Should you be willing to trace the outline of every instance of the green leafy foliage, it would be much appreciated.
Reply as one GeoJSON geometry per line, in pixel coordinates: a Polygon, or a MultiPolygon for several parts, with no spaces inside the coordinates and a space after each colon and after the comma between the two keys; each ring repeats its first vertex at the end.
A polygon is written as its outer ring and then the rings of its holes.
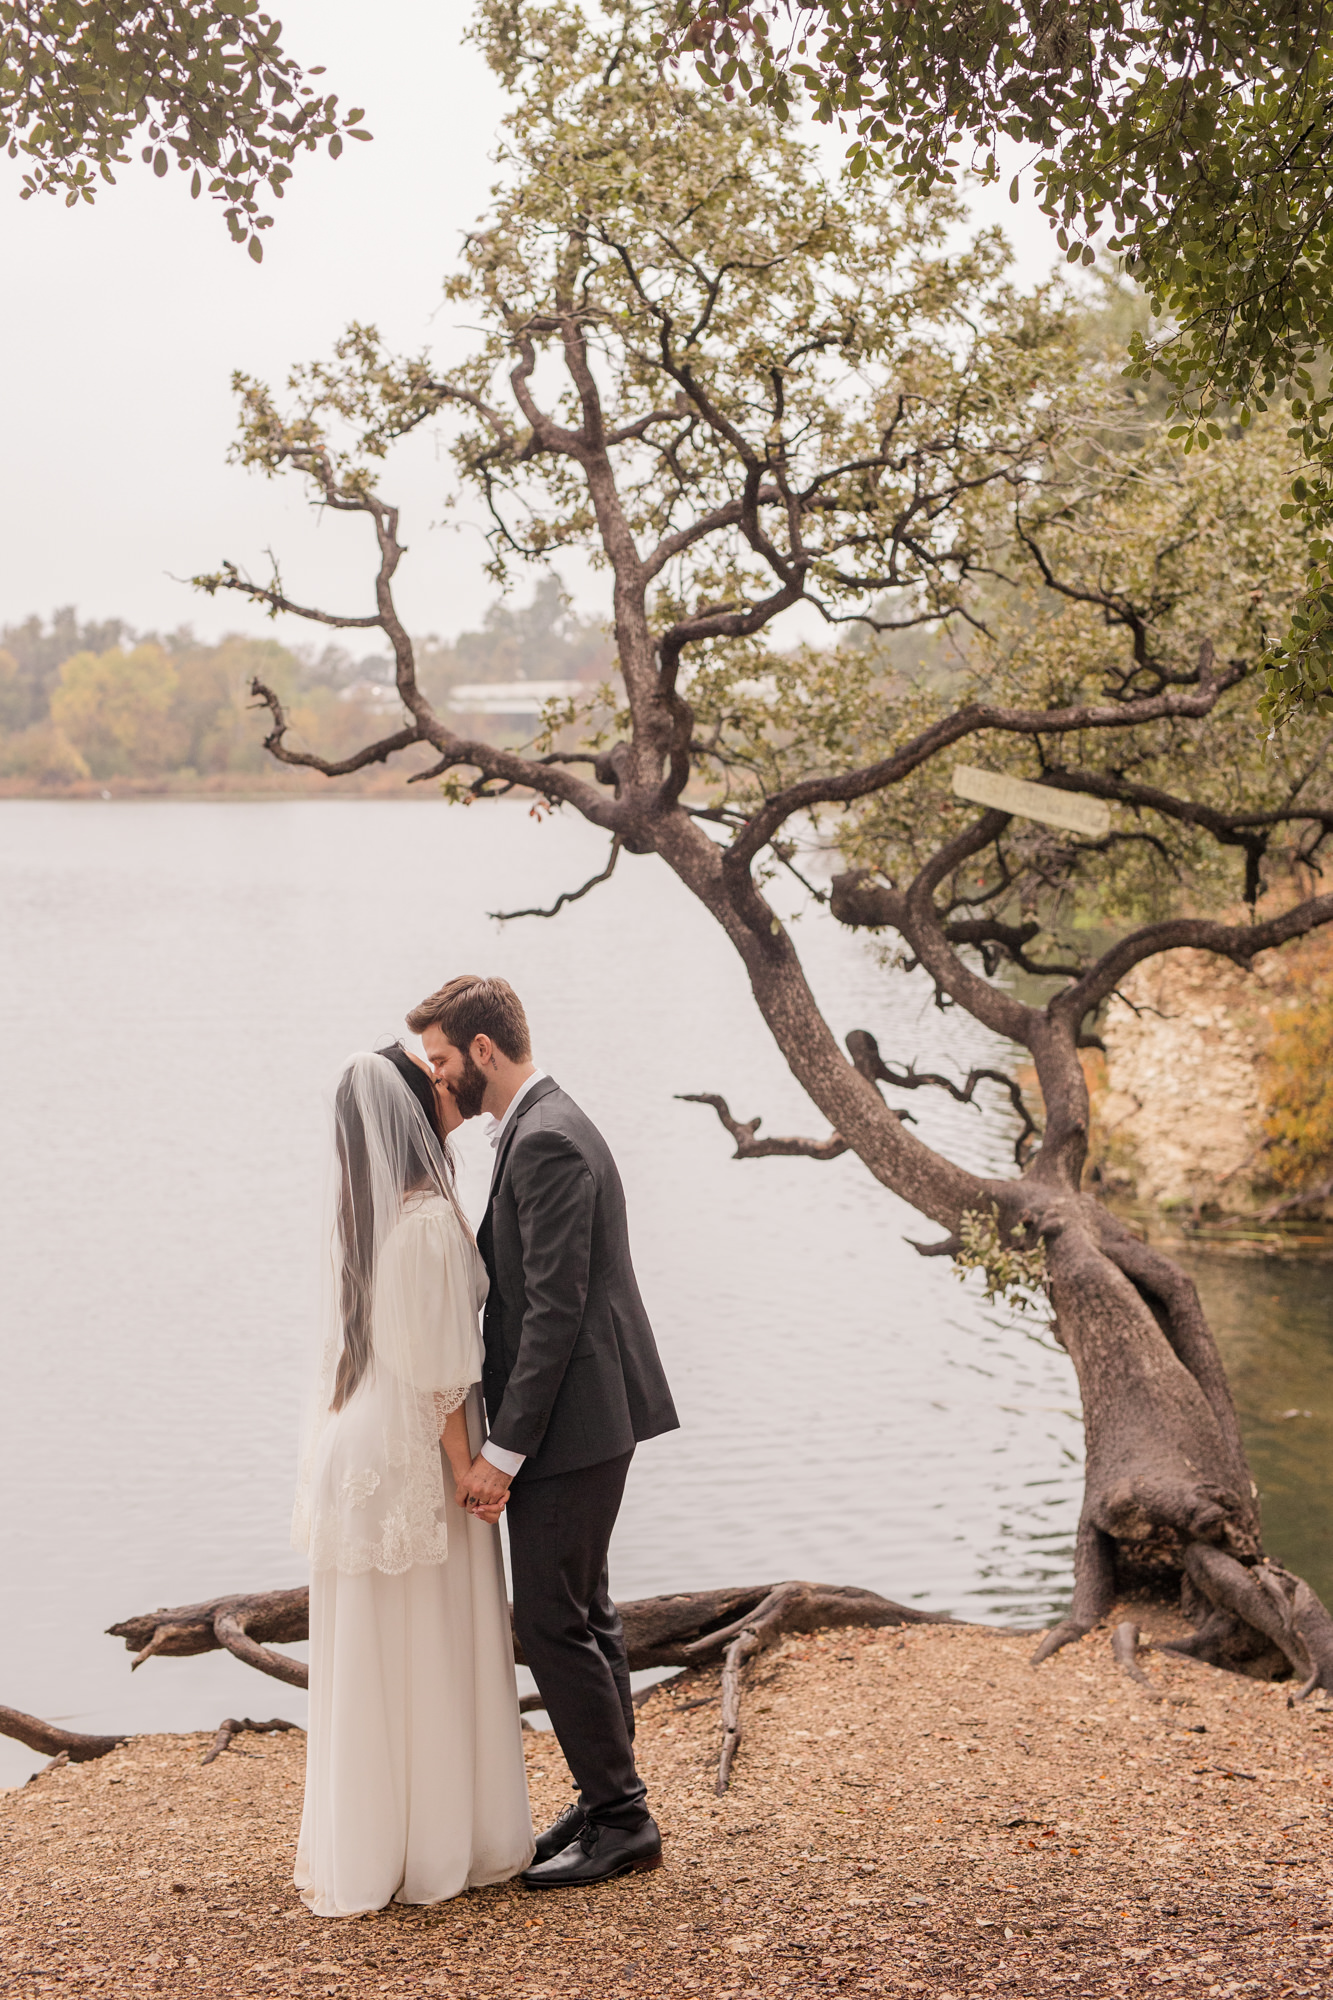
{"type": "Polygon", "coordinates": [[[956,0],[938,7],[831,0],[796,8],[790,36],[743,0],[680,0],[668,51],[694,50],[700,74],[725,94],[788,113],[798,91],[811,96],[817,118],[844,124],[853,172],[887,171],[917,190],[952,184],[964,166],[997,180],[997,147],[1006,140],[1029,155],[1039,198],[1069,264],[1092,265],[1100,243],[1144,286],[1158,320],[1157,331],[1136,337],[1127,365],[1136,377],[1160,370],[1174,389],[1184,449],[1208,451],[1227,428],[1282,405],[1309,465],[1283,496],[1306,530],[1306,577],[1285,629],[1270,636],[1264,715],[1276,725],[1303,708],[1333,714],[1333,406],[1320,356],[1333,347],[1333,172],[1326,138],[1333,123],[1333,27],[1324,8],[1241,0],[1204,8],[1195,0],[1148,0],[1128,9],[1115,0],[956,0]]]}
{"type": "Polygon", "coordinates": [[[281,47],[281,24],[260,11],[254,0],[159,0],[149,6],[140,0],[0,0],[0,147],[25,166],[20,194],[63,194],[67,205],[93,201],[100,184],[115,184],[113,168],[130,163],[134,141],[156,176],[166,176],[173,159],[197,198],[205,188],[221,204],[232,238],[262,260],[261,232],[272,224],[261,203],[281,197],[297,154],[325,142],[336,158],[346,136],[368,139],[359,108],[340,113],[337,95],[317,92],[302,69],[281,47]]]}
{"type": "Polygon", "coordinates": [[[464,631],[451,641],[429,640],[416,644],[419,683],[431,699],[445,702],[458,684],[534,680],[581,680],[592,684],[608,678],[614,666],[614,646],[601,619],[580,613],[571,603],[556,575],[540,576],[526,604],[497,599],[486,609],[480,629],[464,631]]]}
{"type": "Polygon", "coordinates": [[[955,1273],[961,1278],[976,1269],[984,1275],[984,1298],[991,1303],[1000,1301],[1024,1311],[1036,1311],[1044,1305],[1047,1270],[1044,1244],[1038,1240],[1034,1247],[1017,1247],[1005,1237],[995,1204],[986,1211],[967,1211],[961,1218],[958,1231],[959,1248],[953,1258],[955,1273]]]}
{"type": "Polygon", "coordinates": [[[966,497],[967,543],[986,552],[949,620],[882,636],[869,630],[837,649],[712,648],[687,685],[714,808],[741,823],[787,785],[887,760],[958,709],[981,704],[1028,712],[1120,701],[1126,722],[1053,736],[990,735],[982,752],[936,757],[856,804],[816,812],[808,836],[789,830],[785,858],[795,866],[802,846],[834,840],[847,863],[905,883],[976,813],[950,786],[955,760],[1106,798],[1112,828],[1097,838],[1016,818],[947,885],[958,925],[988,920],[1028,927],[1021,953],[1032,964],[1075,964],[1112,931],[1179,913],[1221,910],[1287,884],[1322,852],[1324,823],[1299,820],[1301,799],[1327,806],[1326,726],[1300,717],[1272,743],[1257,737],[1252,716],[1269,631],[1282,623],[1301,589],[1305,553],[1297,526],[1284,517],[1281,498],[1292,449],[1283,425],[1268,417],[1208,455],[1185,454],[1164,423],[1097,401],[1093,341],[1088,340],[1087,401],[1044,455],[1040,476],[1018,495],[966,497]],[[1133,723],[1132,701],[1164,683],[1187,684],[1205,647],[1235,678],[1207,712],[1133,723]],[[1221,825],[1238,812],[1249,824],[1221,825]]]}
{"type": "Polygon", "coordinates": [[[150,643],[125,651],[117,649],[104,654],[78,653],[61,666],[59,683],[51,702],[51,723],[72,743],[94,776],[120,776],[136,769],[153,775],[165,768],[171,758],[171,711],[180,678],[161,646],[150,643]]]}

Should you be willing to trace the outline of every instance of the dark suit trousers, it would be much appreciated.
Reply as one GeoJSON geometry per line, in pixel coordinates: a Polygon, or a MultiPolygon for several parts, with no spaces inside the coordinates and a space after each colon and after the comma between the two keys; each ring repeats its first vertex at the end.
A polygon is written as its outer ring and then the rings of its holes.
{"type": "Polygon", "coordinates": [[[635,1725],[623,1629],[608,1589],[607,1555],[633,1451],[596,1465],[543,1478],[518,1481],[511,1490],[507,1509],[516,1633],[589,1817],[600,1824],[634,1830],[647,1818],[646,1789],[637,1772],[632,1749],[635,1725]]]}

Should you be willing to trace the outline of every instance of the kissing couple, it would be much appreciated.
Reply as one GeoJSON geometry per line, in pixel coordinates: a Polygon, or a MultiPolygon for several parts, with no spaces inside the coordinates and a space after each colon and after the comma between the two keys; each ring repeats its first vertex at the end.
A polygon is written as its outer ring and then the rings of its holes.
{"type": "Polygon", "coordinates": [[[623,1629],[608,1589],[607,1553],[635,1445],[679,1424],[631,1263],[623,1188],[606,1142],[573,1100],[533,1060],[524,1008],[503,979],[455,977],[406,1016],[429,1063],[397,1045],[351,1058],[335,1089],[332,1260],[319,1385],[302,1459],[292,1543],[310,1556],[310,1706],[305,1794],[294,1881],[312,1913],[345,1917],[399,1902],[425,1905],[519,1875],[532,1890],[587,1885],[661,1864],[661,1839],[633,1758],[634,1718],[623,1629]],[[507,1509],[515,1629],[579,1796],[535,1842],[528,1800],[498,1519],[507,1509]],[[475,1240],[458,1204],[448,1138],[463,1121],[486,1112],[496,1121],[494,1168],[486,1213],[475,1240]]]}

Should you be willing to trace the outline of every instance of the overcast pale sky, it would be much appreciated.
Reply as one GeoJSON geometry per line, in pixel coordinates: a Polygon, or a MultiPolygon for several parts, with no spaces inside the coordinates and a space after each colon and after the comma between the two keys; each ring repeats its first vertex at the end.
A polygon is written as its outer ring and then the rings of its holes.
{"type": "MultiPolygon", "coordinates": [[[[439,290],[465,232],[485,204],[503,95],[480,59],[462,40],[468,0],[294,0],[282,9],[285,45],[306,64],[323,62],[344,103],[365,105],[374,144],[348,147],[340,162],[302,155],[259,267],[231,243],[219,212],[188,198],[186,177],[128,167],[92,208],[18,197],[21,167],[0,158],[0,269],[3,273],[0,451],[4,468],[0,552],[0,624],[73,602],[86,617],[122,616],[139,629],[191,623],[202,636],[275,629],[238,600],[201,598],[182,580],[227,558],[261,573],[272,547],[292,593],[341,611],[369,611],[372,561],[365,525],[313,515],[293,481],[268,482],[225,463],[234,428],[233,368],[280,382],[291,363],[324,355],[349,319],[369,320],[402,350],[429,344],[448,355],[458,337],[439,290]]],[[[453,470],[435,437],[420,436],[394,456],[392,480],[411,554],[400,569],[397,596],[410,628],[449,636],[476,623],[492,595],[475,515],[440,526],[453,470]]],[[[1002,221],[1015,244],[1020,274],[1033,279],[1049,268],[1054,249],[1041,216],[990,191],[977,206],[978,219],[1002,221]]],[[[577,598],[600,603],[599,582],[570,564],[562,572],[577,598]]],[[[276,633],[289,643],[324,635],[286,619],[276,633]]]]}

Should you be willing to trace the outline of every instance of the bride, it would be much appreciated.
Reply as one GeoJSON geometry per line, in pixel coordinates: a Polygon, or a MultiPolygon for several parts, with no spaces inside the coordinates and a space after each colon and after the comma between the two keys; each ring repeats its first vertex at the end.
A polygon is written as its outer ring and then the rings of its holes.
{"type": "Polygon", "coordinates": [[[335,1112],[337,1206],[332,1294],[315,1412],[303,1457],[292,1542],[310,1556],[310,1709],[305,1796],[294,1878],[303,1899],[317,1916],[347,1916],[399,1902],[425,1905],[515,1875],[534,1855],[497,1514],[468,1514],[455,1503],[454,1488],[482,1442],[480,1307],[488,1290],[484,1266],[457,1204],[444,1139],[460,1116],[401,1046],[354,1057],[337,1086],[335,1112]]]}

